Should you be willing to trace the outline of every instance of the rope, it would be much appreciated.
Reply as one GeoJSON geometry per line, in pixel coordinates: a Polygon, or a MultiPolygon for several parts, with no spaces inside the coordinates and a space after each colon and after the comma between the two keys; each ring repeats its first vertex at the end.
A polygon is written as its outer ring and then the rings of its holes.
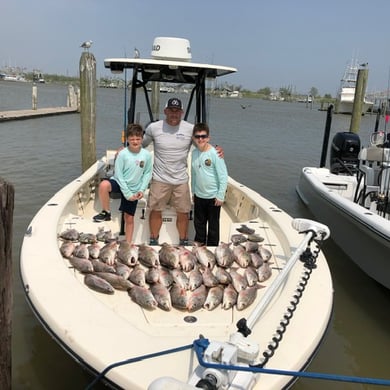
{"type": "Polygon", "coordinates": [[[105,368],[84,390],[90,390],[96,384],[112,369],[116,367],[141,361],[147,359],[178,352],[188,349],[194,348],[200,365],[207,368],[212,368],[220,370],[229,370],[278,375],[308,378],[313,379],[319,379],[333,381],[380,385],[390,386],[390,380],[377,378],[359,377],[331,374],[286,370],[263,368],[252,366],[241,366],[218,364],[205,362],[203,359],[203,353],[209,345],[209,340],[202,337],[190,344],[175,348],[154,353],[143,355],[114,363],[105,368]]]}

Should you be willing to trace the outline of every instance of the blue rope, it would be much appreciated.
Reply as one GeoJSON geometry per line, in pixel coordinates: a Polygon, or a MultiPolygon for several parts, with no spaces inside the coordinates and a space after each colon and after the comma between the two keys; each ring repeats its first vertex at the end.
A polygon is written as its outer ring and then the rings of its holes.
{"type": "Polygon", "coordinates": [[[390,386],[390,380],[374,378],[368,378],[339,375],[316,373],[297,371],[284,370],[260,368],[255,366],[246,367],[244,366],[238,366],[217,364],[205,362],[203,359],[203,352],[209,344],[208,339],[199,339],[194,341],[194,346],[198,359],[200,365],[207,368],[211,368],[227,370],[245,371],[250,372],[269,374],[285,375],[289,376],[310,378],[344,382],[365,383],[369,384],[390,386]]]}
{"type": "Polygon", "coordinates": [[[220,370],[229,370],[278,375],[316,379],[345,382],[390,386],[390,380],[385,379],[357,377],[340,375],[328,374],[309,372],[285,370],[262,368],[254,366],[238,366],[221,364],[209,363],[203,360],[203,354],[209,344],[209,340],[205,338],[201,338],[196,340],[191,344],[150,354],[144,355],[114,363],[106,367],[84,390],[89,390],[107,374],[107,372],[116,367],[141,361],[147,359],[178,352],[188,349],[194,348],[200,365],[207,368],[212,368],[220,370]]]}

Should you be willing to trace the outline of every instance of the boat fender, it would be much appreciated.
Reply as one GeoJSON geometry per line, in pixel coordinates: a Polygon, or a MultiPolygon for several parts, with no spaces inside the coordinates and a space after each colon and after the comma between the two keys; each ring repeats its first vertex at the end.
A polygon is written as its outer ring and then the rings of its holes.
{"type": "Polygon", "coordinates": [[[198,388],[194,386],[171,377],[162,377],[155,380],[148,386],[148,390],[197,390],[198,388]]]}

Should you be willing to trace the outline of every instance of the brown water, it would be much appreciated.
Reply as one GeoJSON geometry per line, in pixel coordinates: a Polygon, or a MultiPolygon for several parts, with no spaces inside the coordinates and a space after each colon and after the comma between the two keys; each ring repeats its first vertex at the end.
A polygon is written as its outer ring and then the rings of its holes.
{"type": "MultiPolygon", "coordinates": [[[[19,252],[24,233],[35,213],[55,192],[80,173],[80,120],[77,114],[4,123],[0,123],[0,176],[15,186],[15,199],[13,241],[14,275],[13,358],[13,389],[84,389],[93,379],[59,347],[40,324],[26,303],[19,276],[19,252]]],[[[214,99],[210,103],[212,142],[223,146],[229,173],[232,177],[262,194],[295,217],[312,217],[296,196],[295,190],[301,167],[319,165],[326,113],[306,108],[305,104],[269,102],[258,100],[214,99]],[[249,105],[244,111],[241,104],[249,105]]],[[[390,333],[388,325],[390,321],[390,292],[363,274],[332,240],[327,240],[324,250],[332,272],[334,287],[334,315],[328,332],[308,371],[360,377],[390,378],[387,355],[390,348],[390,333]]],[[[124,120],[123,107],[124,90],[99,89],[97,115],[97,149],[99,157],[108,148],[116,148],[119,144],[124,120]]],[[[0,111],[31,107],[31,84],[0,82],[0,111]]],[[[381,386],[344,383],[311,379],[301,379],[293,387],[298,390],[319,389],[377,389],[381,386]]],[[[43,85],[38,87],[38,107],[60,106],[66,104],[66,87],[43,85]]],[[[334,115],[331,133],[349,130],[349,116],[334,115]]],[[[366,115],[362,120],[361,137],[364,143],[375,126],[375,116],[366,115]]],[[[109,328],[102,337],[111,337],[109,328]]]]}

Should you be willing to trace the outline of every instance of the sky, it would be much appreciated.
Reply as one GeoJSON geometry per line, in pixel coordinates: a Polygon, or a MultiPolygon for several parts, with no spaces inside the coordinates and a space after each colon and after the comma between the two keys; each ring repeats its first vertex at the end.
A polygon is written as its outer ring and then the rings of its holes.
{"type": "Polygon", "coordinates": [[[296,93],[308,93],[314,86],[320,95],[329,94],[335,96],[345,69],[352,58],[368,65],[368,93],[388,90],[390,67],[390,0],[195,0],[1,0],[0,27],[0,68],[7,66],[19,66],[28,70],[39,69],[44,73],[78,76],[82,42],[92,39],[93,45],[90,50],[97,60],[97,78],[111,76],[110,71],[104,68],[104,58],[132,57],[136,46],[143,58],[150,58],[154,37],[178,37],[190,40],[193,61],[236,67],[237,73],[225,77],[220,81],[254,91],[267,87],[276,90],[283,87],[291,87],[296,93]]]}

